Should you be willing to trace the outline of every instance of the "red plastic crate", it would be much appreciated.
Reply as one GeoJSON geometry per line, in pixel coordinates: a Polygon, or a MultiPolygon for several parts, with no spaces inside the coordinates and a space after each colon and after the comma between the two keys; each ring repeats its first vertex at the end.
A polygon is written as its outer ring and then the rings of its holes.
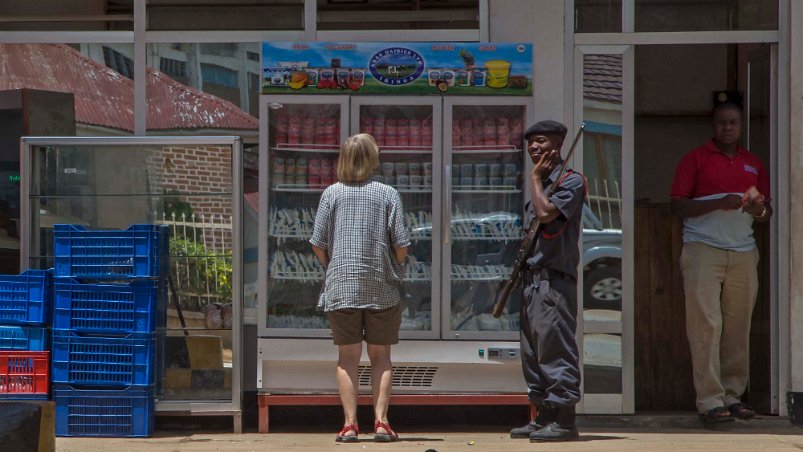
{"type": "Polygon", "coordinates": [[[0,399],[9,398],[22,394],[48,394],[49,386],[49,351],[0,351],[0,399]]]}

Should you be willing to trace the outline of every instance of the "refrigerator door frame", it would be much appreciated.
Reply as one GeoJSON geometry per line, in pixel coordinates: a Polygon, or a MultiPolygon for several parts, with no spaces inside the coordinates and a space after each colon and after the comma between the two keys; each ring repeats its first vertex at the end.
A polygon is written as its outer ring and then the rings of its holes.
{"type": "MultiPolygon", "coordinates": [[[[443,139],[444,163],[440,177],[444,180],[443,184],[442,195],[444,201],[443,218],[443,224],[451,224],[451,169],[453,160],[452,133],[453,108],[463,106],[519,106],[525,108],[525,127],[533,122],[533,100],[532,96],[508,97],[481,97],[455,96],[453,97],[444,97],[443,109],[444,115],[443,139]]],[[[442,252],[441,307],[443,314],[441,318],[441,338],[445,340],[483,340],[518,341],[520,336],[519,329],[508,331],[455,331],[451,330],[451,251],[451,239],[445,228],[441,241],[442,252]]],[[[527,202],[530,198],[527,188],[526,180],[522,183],[523,197],[523,202],[527,202]]],[[[522,171],[526,172],[532,166],[528,159],[524,159],[524,164],[522,171]]]]}
{"type": "MultiPolygon", "coordinates": [[[[442,232],[442,194],[443,182],[441,169],[443,164],[442,140],[440,133],[443,123],[441,98],[433,96],[355,96],[351,98],[351,134],[358,133],[360,106],[432,106],[433,129],[432,146],[433,179],[432,192],[432,212],[433,226],[432,235],[431,300],[438,300],[440,295],[440,283],[442,279],[441,250],[438,246],[442,232]]],[[[440,337],[441,313],[441,303],[431,302],[431,330],[425,331],[401,330],[399,335],[400,339],[436,339],[440,337]]]]}
{"type": "Polygon", "coordinates": [[[268,207],[270,185],[269,174],[269,114],[271,110],[281,108],[283,104],[302,105],[331,104],[340,106],[340,132],[339,143],[343,142],[347,136],[349,128],[349,106],[350,97],[346,95],[300,95],[287,94],[283,95],[260,95],[259,106],[260,115],[259,122],[259,175],[258,256],[258,264],[259,272],[258,276],[257,309],[258,317],[257,321],[259,337],[288,337],[331,338],[331,329],[275,328],[267,328],[268,278],[269,259],[268,238],[268,207]]]}

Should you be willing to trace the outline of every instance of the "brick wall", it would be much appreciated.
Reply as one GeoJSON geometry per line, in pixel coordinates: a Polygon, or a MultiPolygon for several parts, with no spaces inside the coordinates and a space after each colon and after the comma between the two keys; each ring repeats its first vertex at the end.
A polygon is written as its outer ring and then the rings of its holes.
{"type": "MultiPolygon", "coordinates": [[[[160,152],[152,153],[148,162],[152,187],[161,187],[161,193],[179,193],[176,198],[190,205],[198,223],[205,217],[207,222],[211,221],[210,216],[215,216],[215,223],[220,223],[220,216],[229,223],[232,213],[231,195],[221,196],[216,194],[232,192],[231,148],[227,146],[222,147],[206,146],[191,146],[187,147],[166,147],[160,152]],[[212,197],[203,195],[207,193],[216,195],[212,197]],[[196,196],[182,195],[188,193],[196,194],[196,196]]],[[[228,233],[225,238],[230,244],[231,237],[228,233]]],[[[211,239],[205,236],[205,241],[208,245],[211,239]]],[[[217,242],[221,241],[218,235],[217,242]]]]}

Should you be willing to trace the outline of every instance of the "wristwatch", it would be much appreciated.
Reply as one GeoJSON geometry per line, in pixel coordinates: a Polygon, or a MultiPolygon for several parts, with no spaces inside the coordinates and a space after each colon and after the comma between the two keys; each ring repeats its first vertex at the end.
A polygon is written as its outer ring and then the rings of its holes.
{"type": "Polygon", "coordinates": [[[762,210],[761,214],[757,215],[753,215],[754,218],[764,218],[766,215],[768,210],[766,206],[767,205],[762,204],[762,210]]]}

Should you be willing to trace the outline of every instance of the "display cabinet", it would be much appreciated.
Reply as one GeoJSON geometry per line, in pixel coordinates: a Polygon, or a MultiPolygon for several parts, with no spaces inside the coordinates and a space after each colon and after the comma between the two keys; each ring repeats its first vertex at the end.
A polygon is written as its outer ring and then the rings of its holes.
{"type": "Polygon", "coordinates": [[[157,369],[161,369],[157,387],[157,412],[232,414],[239,419],[241,403],[241,307],[243,287],[242,278],[242,144],[238,137],[218,137],[24,137],[21,142],[22,267],[45,269],[53,265],[53,224],[62,223],[82,225],[90,229],[124,229],[135,223],[167,224],[170,232],[169,294],[161,321],[157,369]]]}
{"type": "Polygon", "coordinates": [[[312,252],[309,242],[320,197],[325,188],[336,180],[335,169],[340,146],[348,131],[348,98],[343,96],[278,96],[267,103],[263,102],[263,118],[267,118],[267,132],[259,141],[267,144],[266,152],[260,154],[260,236],[259,245],[260,263],[259,293],[264,295],[264,303],[260,304],[258,324],[262,332],[268,330],[275,336],[291,336],[328,337],[329,326],[324,314],[316,309],[317,300],[323,283],[323,269],[312,252]]]}
{"type": "MultiPolygon", "coordinates": [[[[331,369],[337,354],[324,313],[315,309],[324,273],[313,254],[309,242],[321,192],[336,179],[326,169],[334,166],[339,144],[351,134],[362,132],[374,135],[380,149],[380,164],[373,179],[397,188],[402,199],[411,242],[405,278],[400,343],[394,346],[394,392],[428,393],[447,392],[521,392],[523,387],[518,351],[520,293],[513,293],[503,316],[496,320],[491,313],[493,295],[498,283],[509,275],[520,241],[527,194],[523,177],[527,170],[523,140],[523,127],[531,121],[530,98],[497,96],[477,97],[314,95],[266,95],[261,97],[260,182],[260,266],[257,388],[274,393],[336,391],[331,369]],[[339,124],[339,142],[331,141],[330,123],[339,124]],[[472,379],[461,378],[470,372],[472,379]]],[[[365,356],[360,365],[361,388],[369,381],[370,366],[365,356]]]]}

